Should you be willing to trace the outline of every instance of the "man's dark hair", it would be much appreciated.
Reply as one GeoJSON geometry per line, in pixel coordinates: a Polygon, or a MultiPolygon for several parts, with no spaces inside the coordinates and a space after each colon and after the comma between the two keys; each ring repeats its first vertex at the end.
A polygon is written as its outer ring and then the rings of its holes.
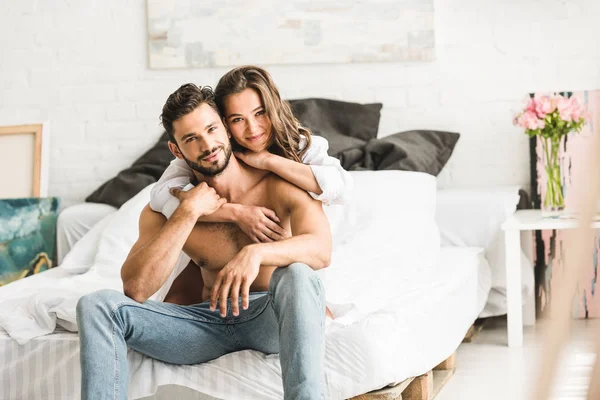
{"type": "Polygon", "coordinates": [[[205,103],[212,107],[218,114],[219,112],[215,100],[215,96],[212,88],[208,86],[200,87],[192,83],[188,83],[183,85],[170,95],[163,107],[160,119],[171,141],[176,144],[173,129],[173,122],[192,112],[203,103],[205,103]]]}

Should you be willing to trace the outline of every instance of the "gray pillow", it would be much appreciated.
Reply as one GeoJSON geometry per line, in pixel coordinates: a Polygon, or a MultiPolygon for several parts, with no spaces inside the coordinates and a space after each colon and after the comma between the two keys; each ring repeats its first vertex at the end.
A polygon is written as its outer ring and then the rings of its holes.
{"type": "Polygon", "coordinates": [[[414,130],[397,133],[383,138],[370,140],[365,147],[365,158],[363,164],[364,169],[385,170],[401,170],[423,172],[436,176],[439,174],[449,159],[460,136],[458,133],[429,130],[414,130]]]}
{"type": "Polygon", "coordinates": [[[118,208],[148,185],[155,182],[159,179],[174,157],[168,148],[168,136],[165,131],[156,144],[129,167],[121,171],[118,175],[104,183],[85,199],[86,202],[102,203],[107,204],[118,208]]]}
{"type": "Polygon", "coordinates": [[[289,100],[290,105],[294,114],[303,125],[310,129],[316,135],[325,137],[330,142],[336,142],[329,154],[333,155],[344,149],[336,147],[338,135],[347,136],[365,141],[377,137],[380,118],[381,103],[365,104],[354,103],[328,99],[316,98],[289,100]]]}

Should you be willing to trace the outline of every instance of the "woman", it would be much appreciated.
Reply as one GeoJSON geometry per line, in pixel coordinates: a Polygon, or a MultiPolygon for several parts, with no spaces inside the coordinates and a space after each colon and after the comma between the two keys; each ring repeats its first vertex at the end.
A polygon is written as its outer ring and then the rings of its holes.
{"type": "MultiPolygon", "coordinates": [[[[338,160],[327,155],[328,144],[326,139],[312,135],[309,130],[301,126],[293,114],[288,103],[283,101],[271,77],[266,70],[255,66],[243,66],[231,70],[220,79],[215,90],[216,102],[226,127],[231,134],[236,157],[252,167],[269,171],[305,190],[314,198],[328,204],[341,204],[352,186],[352,179],[349,173],[342,168],[338,160]]],[[[234,222],[255,242],[268,242],[282,239],[290,235],[278,225],[279,219],[273,211],[266,208],[227,203],[214,213],[199,220],[206,222],[234,222]]],[[[169,217],[178,205],[178,199],[170,194],[171,188],[189,185],[194,173],[183,160],[174,159],[151,192],[150,208],[169,217]]]]}

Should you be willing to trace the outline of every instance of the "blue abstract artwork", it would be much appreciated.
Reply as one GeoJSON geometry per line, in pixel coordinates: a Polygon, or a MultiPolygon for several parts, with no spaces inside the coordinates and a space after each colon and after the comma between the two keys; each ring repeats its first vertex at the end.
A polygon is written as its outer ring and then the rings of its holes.
{"type": "Polygon", "coordinates": [[[59,203],[59,198],[25,198],[23,199],[8,199],[0,200],[0,286],[45,270],[52,267],[56,238],[56,226],[59,203]]]}

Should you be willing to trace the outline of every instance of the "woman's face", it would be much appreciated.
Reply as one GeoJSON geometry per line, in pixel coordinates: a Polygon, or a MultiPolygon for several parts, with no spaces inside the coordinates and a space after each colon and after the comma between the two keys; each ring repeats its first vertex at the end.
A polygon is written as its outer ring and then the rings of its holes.
{"type": "Polygon", "coordinates": [[[225,123],[228,127],[231,134],[238,144],[254,152],[258,152],[268,148],[272,141],[272,125],[259,95],[254,89],[248,88],[239,93],[230,95],[225,98],[224,103],[225,112],[224,119],[225,123]]]}

